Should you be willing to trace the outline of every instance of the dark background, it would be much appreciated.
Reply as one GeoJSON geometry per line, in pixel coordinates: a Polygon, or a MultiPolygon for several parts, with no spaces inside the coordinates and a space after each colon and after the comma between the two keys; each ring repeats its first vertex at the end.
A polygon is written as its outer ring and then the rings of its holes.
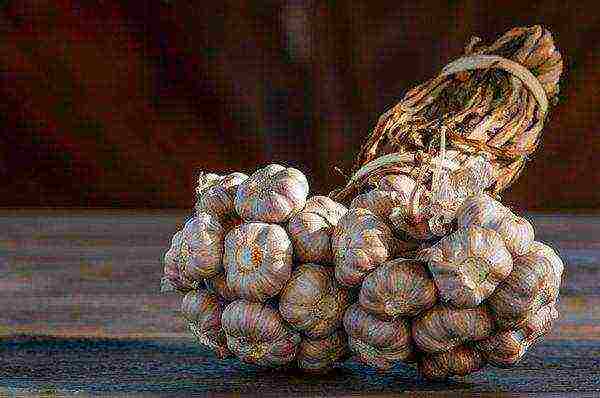
{"type": "Polygon", "coordinates": [[[102,0],[58,1],[0,1],[0,206],[188,207],[192,206],[195,175],[202,169],[223,172],[237,170],[249,172],[268,162],[283,162],[304,170],[316,192],[325,193],[344,182],[333,166],[348,170],[363,138],[380,114],[396,103],[406,90],[437,73],[448,61],[458,56],[471,35],[478,35],[488,42],[514,26],[543,24],[551,30],[566,62],[559,101],[545,129],[543,142],[524,175],[505,197],[509,205],[530,210],[586,211],[600,209],[600,112],[596,111],[600,94],[600,15],[593,1],[394,1],[190,1],[120,1],[102,0]]]}

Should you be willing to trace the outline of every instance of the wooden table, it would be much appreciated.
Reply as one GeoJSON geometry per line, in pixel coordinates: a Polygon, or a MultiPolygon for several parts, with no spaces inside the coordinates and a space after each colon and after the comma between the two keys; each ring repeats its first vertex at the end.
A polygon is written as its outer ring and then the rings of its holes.
{"type": "Polygon", "coordinates": [[[274,396],[349,395],[363,392],[376,396],[409,392],[417,394],[471,392],[532,392],[600,396],[600,216],[529,215],[536,225],[538,238],[558,248],[566,263],[560,302],[560,319],[546,340],[532,349],[518,367],[508,370],[491,368],[460,380],[444,383],[430,383],[420,379],[411,367],[398,366],[388,373],[381,374],[353,362],[326,376],[307,376],[299,372],[283,373],[256,369],[233,360],[219,361],[194,343],[177,314],[178,300],[175,295],[159,295],[158,284],[162,271],[159,260],[172,235],[188,215],[181,212],[73,211],[61,210],[45,211],[1,210],[0,215],[0,396],[84,396],[97,394],[115,396],[186,396],[211,392],[225,395],[232,392],[274,396]]]}

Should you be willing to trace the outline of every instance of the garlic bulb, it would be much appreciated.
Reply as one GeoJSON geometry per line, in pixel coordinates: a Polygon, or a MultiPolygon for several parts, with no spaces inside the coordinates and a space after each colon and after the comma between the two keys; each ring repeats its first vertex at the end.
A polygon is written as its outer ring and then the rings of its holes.
{"type": "Polygon", "coordinates": [[[474,345],[482,354],[485,359],[493,365],[501,367],[508,367],[513,366],[518,363],[530,346],[550,331],[554,320],[558,318],[558,313],[553,304],[549,304],[542,307],[527,318],[522,326],[515,329],[506,330],[498,333],[484,340],[478,342],[474,345]]]}
{"type": "Polygon", "coordinates": [[[497,285],[509,275],[512,269],[512,258],[499,234],[492,230],[473,225],[459,230],[444,238],[432,247],[423,251],[419,256],[426,260],[442,299],[453,306],[460,308],[466,308],[475,307],[492,294],[497,285]]]}
{"type": "Polygon", "coordinates": [[[359,285],[367,274],[394,255],[396,243],[390,228],[369,210],[358,208],[349,210],[339,221],[334,230],[332,243],[333,247],[336,277],[340,283],[349,286],[359,285]]]}
{"type": "Polygon", "coordinates": [[[272,223],[279,223],[287,221],[291,216],[301,210],[305,204],[309,188],[307,180],[303,173],[294,168],[288,168],[275,164],[271,164],[257,171],[239,185],[234,202],[236,211],[246,221],[260,221],[272,223]]]}
{"type": "Polygon", "coordinates": [[[555,302],[558,296],[563,265],[561,260],[551,248],[539,242],[534,242],[531,246],[529,252],[522,256],[515,256],[513,269],[511,273],[489,298],[488,302],[497,324],[503,329],[519,327],[527,322],[527,318],[536,312],[545,305],[555,302]]]}
{"type": "Polygon", "coordinates": [[[349,352],[347,342],[347,335],[342,331],[338,330],[328,336],[320,339],[313,339],[303,338],[300,343],[296,359],[299,368],[303,369],[310,372],[319,372],[328,371],[345,360],[348,356],[349,352]]]}
{"type": "Polygon", "coordinates": [[[196,192],[197,196],[196,209],[197,213],[205,212],[216,217],[226,230],[228,230],[241,222],[235,213],[234,202],[237,190],[239,185],[249,177],[246,174],[235,172],[224,176],[220,176],[210,173],[206,174],[202,173],[199,177],[196,192]]]}
{"type": "Polygon", "coordinates": [[[226,336],[229,349],[245,362],[262,366],[281,366],[291,363],[295,358],[301,338],[286,325],[277,311],[267,305],[243,300],[237,300],[227,305],[223,311],[221,323],[226,336]]]}
{"type": "Polygon", "coordinates": [[[297,260],[301,262],[330,263],[333,261],[331,238],[334,228],[337,224],[340,218],[346,213],[347,209],[342,205],[324,196],[313,196],[307,200],[305,207],[299,212],[291,217],[288,224],[288,229],[294,248],[294,252],[297,260]]]}
{"type": "Polygon", "coordinates": [[[485,365],[485,361],[479,352],[468,346],[459,346],[450,351],[443,352],[438,354],[426,355],[421,359],[418,365],[419,370],[426,378],[434,380],[442,380],[452,376],[464,376],[480,369],[485,365]]]}
{"type": "Polygon", "coordinates": [[[235,301],[240,298],[239,296],[228,287],[226,274],[223,272],[212,278],[204,280],[208,288],[208,289],[215,293],[223,300],[227,302],[235,301]]]}
{"type": "Polygon", "coordinates": [[[278,225],[259,223],[247,223],[239,226],[229,232],[225,239],[225,248],[223,261],[226,269],[227,277],[227,284],[232,293],[248,300],[263,301],[278,294],[291,276],[292,262],[292,244],[283,228],[278,225]]]}
{"type": "Polygon", "coordinates": [[[183,230],[180,230],[173,236],[170,247],[164,255],[163,260],[164,267],[163,270],[163,277],[161,280],[161,292],[168,292],[175,291],[183,293],[196,288],[197,282],[190,279],[181,273],[181,269],[187,260],[187,256],[189,252],[187,248],[182,252],[181,247],[186,244],[183,239],[183,230]]]}
{"type": "Polygon", "coordinates": [[[413,178],[402,174],[392,174],[384,176],[376,182],[377,188],[357,196],[350,204],[350,208],[366,208],[382,219],[390,223],[394,230],[399,233],[405,233],[415,239],[421,240],[428,239],[434,236],[429,227],[428,221],[430,217],[429,208],[431,198],[429,191],[425,190],[423,185],[417,185],[413,178]]]}
{"type": "Polygon", "coordinates": [[[311,339],[316,339],[325,337],[341,326],[344,313],[348,303],[348,292],[339,286],[333,275],[332,270],[315,264],[304,264],[297,268],[281,293],[279,305],[279,310],[283,318],[297,330],[302,332],[311,339]]]}
{"type": "Polygon", "coordinates": [[[486,309],[482,307],[463,309],[457,309],[442,305],[436,305],[436,306],[422,314],[417,318],[413,320],[412,327],[412,332],[415,344],[422,350],[429,353],[437,353],[450,350],[466,342],[480,340],[490,336],[494,327],[492,318],[486,309]]]}
{"type": "Polygon", "coordinates": [[[415,196],[422,197],[425,191],[425,187],[422,185],[418,185],[414,179],[404,174],[388,174],[380,178],[376,183],[376,185],[379,190],[393,192],[397,193],[398,199],[401,203],[408,204],[415,196]]]}
{"type": "Polygon", "coordinates": [[[182,251],[190,251],[187,254],[187,259],[182,270],[184,275],[190,279],[197,280],[203,278],[209,278],[215,276],[224,269],[222,263],[224,230],[216,218],[206,213],[200,213],[185,224],[183,236],[185,243],[182,247],[182,251]]]}
{"type": "Polygon", "coordinates": [[[388,220],[394,208],[400,205],[400,196],[395,192],[375,189],[359,195],[353,199],[349,206],[350,209],[362,208],[367,209],[383,220],[388,220]]]}
{"type": "Polygon", "coordinates": [[[510,253],[514,255],[521,255],[526,253],[534,239],[534,233],[533,226],[526,219],[517,216],[499,202],[495,200],[488,195],[482,194],[472,196],[465,200],[457,213],[457,219],[459,227],[464,227],[472,225],[476,225],[493,230],[499,233],[510,253]]]}
{"type": "Polygon", "coordinates": [[[412,317],[432,307],[437,302],[437,292],[433,281],[423,263],[415,260],[395,259],[385,263],[370,274],[363,281],[359,297],[359,301],[362,308],[384,319],[390,317],[412,317]]]}
{"type": "Polygon", "coordinates": [[[534,241],[534,231],[533,227],[529,221],[522,217],[519,217],[512,214],[509,216],[504,218],[497,230],[497,231],[502,237],[509,252],[514,255],[522,255],[528,252],[531,245],[534,241]]]}
{"type": "Polygon", "coordinates": [[[357,303],[348,308],[344,317],[344,327],[348,336],[348,343],[351,351],[355,353],[363,363],[381,370],[389,369],[395,364],[401,361],[414,361],[414,347],[412,343],[410,325],[409,320],[402,318],[397,318],[391,321],[382,320],[362,309],[357,303]]]}
{"type": "Polygon", "coordinates": [[[466,199],[458,210],[456,216],[459,227],[466,227],[472,225],[476,225],[490,229],[497,230],[503,218],[509,214],[510,210],[487,194],[482,193],[480,194],[471,196],[466,199]]]}
{"type": "Polygon", "coordinates": [[[205,291],[195,290],[187,293],[183,298],[181,304],[181,312],[190,329],[200,343],[214,351],[219,358],[225,358],[231,355],[227,347],[225,336],[221,328],[221,318],[223,310],[215,294],[205,291]]]}

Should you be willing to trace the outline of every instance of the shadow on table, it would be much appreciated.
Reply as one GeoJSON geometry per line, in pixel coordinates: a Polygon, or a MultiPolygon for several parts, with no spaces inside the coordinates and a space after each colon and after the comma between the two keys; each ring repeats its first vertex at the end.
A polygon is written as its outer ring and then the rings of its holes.
{"type": "Polygon", "coordinates": [[[351,361],[343,367],[322,375],[314,375],[295,370],[281,371],[255,368],[233,359],[218,360],[188,340],[169,341],[153,340],[72,339],[48,337],[14,336],[0,340],[0,387],[34,390],[81,391],[92,393],[103,393],[135,395],[186,396],[197,393],[240,393],[283,396],[330,395],[343,395],[355,393],[374,395],[412,391],[443,391],[470,390],[475,384],[452,381],[444,383],[431,383],[419,378],[414,369],[409,367],[397,367],[386,373],[379,373],[351,361]]]}

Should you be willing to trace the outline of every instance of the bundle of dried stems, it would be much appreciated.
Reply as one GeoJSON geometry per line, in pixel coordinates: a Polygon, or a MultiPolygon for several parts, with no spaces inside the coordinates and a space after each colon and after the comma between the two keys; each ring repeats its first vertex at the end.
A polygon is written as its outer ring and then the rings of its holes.
{"type": "Polygon", "coordinates": [[[493,166],[493,182],[487,190],[492,194],[499,194],[518,178],[528,158],[536,149],[539,143],[543,126],[547,118],[550,104],[555,104],[559,90],[558,83],[562,70],[562,58],[554,43],[551,33],[541,26],[513,28],[488,46],[480,46],[480,39],[475,37],[467,44],[464,55],[444,67],[439,75],[409,90],[399,103],[381,116],[376,126],[368,136],[356,159],[352,175],[345,186],[332,192],[330,196],[337,201],[346,202],[372,181],[391,173],[403,173],[428,182],[431,189],[435,169],[441,167],[451,170],[459,169],[470,157],[484,155],[493,166]]]}

